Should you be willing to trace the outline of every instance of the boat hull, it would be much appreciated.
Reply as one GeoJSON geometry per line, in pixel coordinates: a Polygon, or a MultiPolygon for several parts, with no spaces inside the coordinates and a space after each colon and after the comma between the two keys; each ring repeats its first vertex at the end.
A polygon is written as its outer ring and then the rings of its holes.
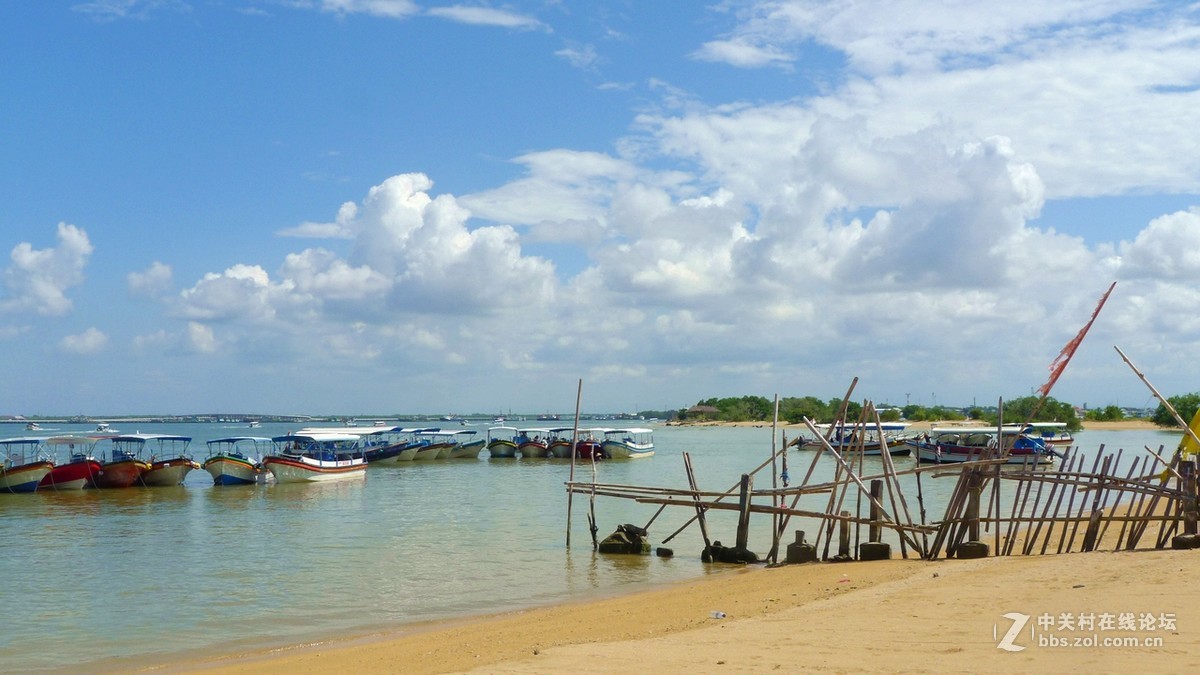
{"type": "Polygon", "coordinates": [[[192,470],[201,468],[199,464],[193,460],[183,457],[154,461],[141,478],[144,485],[152,487],[165,487],[181,485],[186,477],[192,470]]]}
{"type": "Polygon", "coordinates": [[[40,483],[54,468],[53,464],[48,461],[37,461],[0,470],[0,492],[23,493],[36,491],[40,483]]]}
{"type": "Polygon", "coordinates": [[[142,475],[151,468],[149,463],[134,459],[126,459],[102,464],[100,470],[94,480],[95,487],[107,489],[127,488],[140,483],[142,475]]]}
{"type": "Polygon", "coordinates": [[[101,463],[93,458],[89,458],[74,460],[64,464],[55,466],[42,480],[37,489],[62,491],[83,489],[94,486],[94,480],[101,470],[101,463]]]}
{"type": "Polygon", "coordinates": [[[408,442],[402,442],[379,448],[375,448],[365,452],[364,457],[368,463],[384,465],[412,461],[420,447],[408,442]]]}
{"type": "Polygon", "coordinates": [[[337,460],[320,460],[308,457],[270,456],[263,461],[264,466],[274,477],[277,483],[299,483],[360,478],[365,476],[366,462],[360,458],[337,460]]]}
{"type": "Polygon", "coordinates": [[[426,461],[438,459],[443,448],[438,445],[424,445],[417,449],[413,457],[413,461],[426,461]]]}
{"type": "Polygon", "coordinates": [[[212,476],[215,485],[223,486],[236,485],[245,485],[265,482],[265,478],[269,474],[247,459],[225,455],[219,455],[210,458],[205,462],[202,468],[212,476]]]}
{"type": "Polygon", "coordinates": [[[515,442],[507,440],[493,439],[488,445],[489,454],[491,458],[515,458],[517,453],[518,447],[515,442]]]}
{"type": "Polygon", "coordinates": [[[522,458],[544,458],[550,456],[547,446],[543,443],[535,442],[529,442],[527,443],[521,443],[518,448],[522,458]]]}
{"type": "Polygon", "coordinates": [[[632,443],[613,440],[606,440],[601,445],[603,456],[607,458],[616,459],[630,459],[643,458],[653,456],[655,451],[653,443],[644,444],[642,443],[632,443]]]}
{"type": "MultiPolygon", "coordinates": [[[[984,459],[990,459],[995,457],[994,450],[987,448],[979,448],[958,446],[935,445],[917,442],[908,444],[916,455],[919,462],[928,463],[959,463],[984,459]]],[[[1003,463],[1011,465],[1040,465],[1053,463],[1053,456],[1043,453],[1024,451],[1018,450],[1011,451],[1003,463]]]]}
{"type": "Polygon", "coordinates": [[[456,444],[451,450],[449,458],[454,459],[476,459],[480,456],[486,444],[484,440],[479,440],[466,443],[456,444]]]}
{"type": "Polygon", "coordinates": [[[567,459],[571,457],[572,453],[572,445],[571,441],[557,440],[549,444],[547,451],[549,456],[561,459],[567,459]]]}

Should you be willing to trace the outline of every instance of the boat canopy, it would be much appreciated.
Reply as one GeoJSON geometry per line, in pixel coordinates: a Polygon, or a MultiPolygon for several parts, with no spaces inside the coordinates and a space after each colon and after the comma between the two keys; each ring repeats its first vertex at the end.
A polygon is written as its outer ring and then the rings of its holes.
{"type": "Polygon", "coordinates": [[[36,437],[17,437],[19,438],[0,439],[0,445],[12,446],[31,445],[37,445],[46,440],[44,438],[36,437]]]}
{"type": "Polygon", "coordinates": [[[647,428],[637,428],[619,429],[613,428],[613,429],[604,429],[605,434],[637,434],[641,435],[648,434],[652,434],[654,430],[647,428]]]}
{"type": "Polygon", "coordinates": [[[139,442],[156,441],[165,442],[169,441],[182,442],[189,442],[193,439],[191,437],[165,434],[146,434],[136,433],[134,434],[123,434],[112,437],[112,441],[123,442],[139,442]]]}
{"type": "Polygon", "coordinates": [[[317,442],[354,442],[359,440],[361,434],[338,431],[339,432],[308,433],[291,433],[271,438],[272,442],[285,442],[297,440],[303,440],[317,442]]]}
{"type": "MultiPolygon", "coordinates": [[[[986,434],[997,435],[997,427],[935,427],[930,429],[930,435],[953,433],[960,434],[986,434]]],[[[1007,435],[1023,433],[1021,428],[1004,426],[1003,432],[1007,435]]]]}
{"type": "Polygon", "coordinates": [[[448,430],[435,429],[431,430],[419,432],[423,435],[436,438],[451,438],[457,436],[469,436],[477,434],[478,430],[448,430]]]}
{"type": "Polygon", "coordinates": [[[91,436],[80,436],[66,435],[64,436],[57,436],[44,439],[47,445],[87,445],[91,446],[104,439],[91,436]]]}
{"type": "Polygon", "coordinates": [[[235,444],[240,442],[267,443],[272,442],[272,439],[267,437],[247,436],[234,436],[210,440],[206,442],[209,446],[220,444],[235,444]]]}

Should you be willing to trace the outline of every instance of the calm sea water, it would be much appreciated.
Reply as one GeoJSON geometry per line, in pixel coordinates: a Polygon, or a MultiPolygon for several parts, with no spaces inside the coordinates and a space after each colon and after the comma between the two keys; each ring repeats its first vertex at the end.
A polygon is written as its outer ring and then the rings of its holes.
{"type": "MultiPolygon", "coordinates": [[[[319,484],[213,487],[208,473],[194,470],[182,487],[0,495],[0,596],[4,609],[0,643],[0,671],[19,672],[165,661],[196,654],[275,646],[369,633],[412,622],[509,610],[633,589],[723,571],[698,559],[704,543],[694,525],[667,544],[677,554],[672,558],[594,555],[587,526],[588,497],[574,496],[570,547],[566,547],[568,460],[488,459],[486,450],[479,460],[437,461],[368,469],[365,479],[319,484]]],[[[771,428],[658,427],[654,458],[597,464],[598,482],[680,488],[688,486],[681,454],[690,452],[700,489],[726,491],[771,455],[771,428]]],[[[1175,448],[1177,433],[1124,431],[1079,433],[1080,452],[1126,448],[1126,462],[1146,446],[1175,448]]],[[[193,457],[204,459],[207,440],[233,434],[276,435],[288,431],[288,425],[267,425],[255,430],[218,424],[139,425],[140,432],[191,435],[193,457]]],[[[595,508],[601,538],[623,523],[647,524],[658,507],[599,496],[595,508]]],[[[688,508],[670,507],[655,519],[649,533],[655,546],[694,515],[688,508]]],[[[930,518],[939,518],[954,480],[922,480],[930,518]]],[[[709,513],[710,537],[733,543],[737,517],[731,512],[709,513]]],[[[749,547],[765,555],[771,544],[771,518],[754,517],[749,547]]],[[[790,480],[798,483],[812,459],[810,451],[788,453],[790,480]]],[[[802,500],[800,507],[823,511],[825,496],[802,500]]],[[[814,480],[829,478],[834,463],[821,461],[814,480]]],[[[771,468],[756,474],[755,487],[770,487],[771,468]]],[[[591,480],[591,465],[576,465],[576,480],[591,480]]],[[[814,524],[793,519],[791,529],[816,530],[814,524]]],[[[81,426],[62,425],[55,433],[91,431],[81,426]]],[[[906,484],[905,494],[915,510],[915,487],[906,484]]],[[[895,458],[899,469],[912,465],[911,458],[895,458]]],[[[16,426],[3,436],[24,435],[16,426]]]]}

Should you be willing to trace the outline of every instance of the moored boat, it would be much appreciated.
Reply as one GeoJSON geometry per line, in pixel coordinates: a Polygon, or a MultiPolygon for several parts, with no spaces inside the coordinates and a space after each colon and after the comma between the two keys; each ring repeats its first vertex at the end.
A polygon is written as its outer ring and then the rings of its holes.
{"type": "Polygon", "coordinates": [[[112,489],[127,488],[136,484],[140,485],[143,474],[150,469],[150,463],[140,457],[146,441],[135,434],[134,436],[113,436],[108,438],[110,444],[107,454],[100,453],[101,467],[94,480],[94,486],[98,488],[112,489]]]}
{"type": "Polygon", "coordinates": [[[488,429],[487,436],[487,448],[491,459],[516,458],[518,444],[517,439],[519,430],[515,427],[507,426],[496,426],[488,429]]]}
{"type": "Polygon", "coordinates": [[[614,430],[607,428],[588,428],[578,430],[577,439],[575,446],[575,455],[577,459],[588,460],[599,460],[609,458],[604,449],[603,443],[609,432],[614,430]]]}
{"type": "Polygon", "coordinates": [[[1071,447],[1074,443],[1074,439],[1065,422],[1031,422],[1024,425],[1016,424],[1004,424],[1006,433],[1010,428],[1023,431],[1027,435],[1039,438],[1048,446],[1059,447],[1071,447]]]}
{"type": "Polygon", "coordinates": [[[904,442],[911,447],[919,462],[934,463],[955,463],[988,459],[1004,459],[1006,464],[1038,465],[1052,463],[1054,456],[1041,439],[1024,434],[1018,429],[1004,429],[1002,438],[995,428],[943,427],[934,427],[926,434],[904,442]]]}
{"type": "Polygon", "coordinates": [[[418,430],[414,435],[414,440],[419,444],[412,460],[419,461],[427,461],[448,458],[452,442],[446,435],[450,433],[437,428],[431,428],[418,430]]]}
{"type": "Polygon", "coordinates": [[[101,469],[101,462],[92,454],[98,439],[84,436],[58,436],[45,439],[48,454],[53,457],[54,467],[39,483],[39,490],[73,490],[94,487],[94,481],[101,469]]]}
{"type": "Polygon", "coordinates": [[[653,438],[653,430],[648,428],[632,428],[628,429],[609,429],[604,431],[604,439],[601,445],[602,454],[605,458],[618,459],[632,459],[653,456],[655,449],[653,438]]]}
{"type": "Polygon", "coordinates": [[[572,427],[559,427],[549,429],[550,437],[547,443],[548,456],[561,459],[566,459],[571,458],[574,441],[572,427]]]}
{"type": "Polygon", "coordinates": [[[551,430],[542,428],[521,429],[516,438],[518,450],[522,458],[544,458],[550,456],[548,450],[548,440],[551,430]]]}
{"type": "Polygon", "coordinates": [[[20,437],[22,438],[0,439],[0,492],[19,493],[36,491],[41,481],[54,467],[53,463],[43,450],[43,439],[34,437],[20,437]]]}
{"type": "Polygon", "coordinates": [[[234,436],[207,441],[208,456],[202,466],[212,477],[215,485],[219,486],[264,483],[271,475],[261,464],[260,460],[263,454],[271,448],[271,439],[266,437],[246,436],[234,436]]]}
{"type": "Polygon", "coordinates": [[[363,435],[364,446],[363,451],[364,457],[368,463],[381,465],[412,461],[423,444],[417,437],[418,433],[430,431],[435,429],[392,427],[390,428],[374,428],[363,435]]]}
{"type": "Polygon", "coordinates": [[[326,432],[325,433],[289,434],[273,438],[274,452],[263,460],[264,467],[272,473],[277,483],[290,483],[320,481],[365,477],[366,462],[362,455],[359,434],[326,432]]]}
{"type": "MultiPolygon", "coordinates": [[[[912,447],[904,442],[908,437],[904,433],[911,424],[900,422],[886,422],[878,425],[871,423],[863,425],[854,424],[842,425],[818,424],[814,425],[835,450],[841,453],[848,451],[861,452],[866,456],[880,456],[887,449],[888,454],[895,456],[906,456],[912,454],[912,447]]],[[[821,438],[802,438],[798,440],[802,449],[820,449],[825,446],[821,438]]]]}
{"type": "MultiPolygon", "coordinates": [[[[140,443],[150,452],[149,467],[142,474],[140,479],[141,485],[153,487],[166,487],[180,485],[191,471],[200,468],[200,464],[195,461],[186,453],[192,437],[164,434],[138,434],[121,435],[112,440],[131,444],[140,443]]],[[[138,453],[138,456],[145,456],[146,449],[138,453]]]]}
{"type": "Polygon", "coordinates": [[[461,431],[449,432],[453,434],[453,443],[449,455],[449,459],[477,459],[485,448],[488,440],[484,437],[475,438],[478,433],[476,430],[459,430],[461,431]]]}

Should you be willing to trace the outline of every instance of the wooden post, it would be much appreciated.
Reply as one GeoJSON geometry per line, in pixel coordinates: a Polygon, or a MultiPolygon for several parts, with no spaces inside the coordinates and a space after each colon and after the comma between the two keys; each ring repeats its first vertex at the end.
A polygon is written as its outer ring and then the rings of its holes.
{"type": "Polygon", "coordinates": [[[1183,534],[1192,535],[1197,535],[1198,518],[1197,487],[1196,465],[1193,459],[1181,462],[1179,469],[1183,478],[1182,487],[1184,492],[1183,509],[1184,520],[1183,525],[1183,534]]]}
{"type": "Polygon", "coordinates": [[[978,468],[971,470],[968,476],[968,500],[966,516],[966,523],[968,530],[968,541],[979,541],[980,535],[980,502],[982,478],[978,468]]]}
{"type": "Polygon", "coordinates": [[[739,551],[748,548],[748,536],[751,500],[752,480],[750,474],[743,474],[741,478],[741,490],[739,502],[739,514],[736,538],[736,547],[739,551]]]}
{"type": "Polygon", "coordinates": [[[882,526],[880,520],[880,510],[877,505],[882,497],[883,487],[883,480],[872,480],[870,483],[870,494],[872,498],[869,511],[871,523],[869,527],[869,542],[880,542],[882,534],[882,526]]]}
{"type": "Polygon", "coordinates": [[[852,560],[850,553],[850,519],[851,513],[847,510],[842,510],[840,515],[844,517],[839,523],[839,542],[838,553],[834,560],[839,561],[848,561],[852,560]]]}

